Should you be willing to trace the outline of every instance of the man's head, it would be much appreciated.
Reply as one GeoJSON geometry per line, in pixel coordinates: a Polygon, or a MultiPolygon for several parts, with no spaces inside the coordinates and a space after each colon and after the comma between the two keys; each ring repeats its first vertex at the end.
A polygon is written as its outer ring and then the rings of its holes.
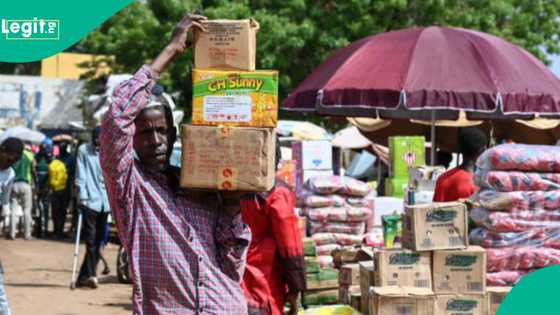
{"type": "Polygon", "coordinates": [[[488,139],[484,132],[477,128],[473,127],[467,127],[459,130],[458,145],[459,143],[459,150],[465,160],[476,160],[483,151],[487,148],[488,144],[488,139]]]}
{"type": "Polygon", "coordinates": [[[163,171],[168,167],[170,157],[176,137],[176,128],[174,127],[172,110],[167,99],[162,96],[162,91],[159,91],[154,88],[152,99],[146,108],[139,114],[135,120],[135,125],[136,129],[134,137],[134,149],[140,160],[146,167],[156,171],[163,171]]]}
{"type": "Polygon", "coordinates": [[[93,145],[97,148],[99,147],[100,141],[101,128],[99,125],[92,130],[91,139],[93,145]]]}
{"type": "Polygon", "coordinates": [[[10,167],[14,164],[21,159],[22,154],[24,146],[22,141],[16,138],[8,138],[0,144],[0,170],[4,170],[10,167]]]}

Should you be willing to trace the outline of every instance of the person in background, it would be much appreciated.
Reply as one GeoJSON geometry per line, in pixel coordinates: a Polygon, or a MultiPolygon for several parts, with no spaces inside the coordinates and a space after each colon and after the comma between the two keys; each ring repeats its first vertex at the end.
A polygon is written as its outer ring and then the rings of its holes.
{"type": "Polygon", "coordinates": [[[9,238],[13,240],[16,238],[16,232],[20,215],[17,214],[19,213],[23,214],[24,234],[24,239],[28,240],[32,239],[32,219],[33,197],[32,185],[33,181],[34,157],[30,150],[24,149],[21,159],[16,162],[13,166],[15,177],[14,183],[12,187],[10,207],[11,213],[9,238]]]}
{"type": "Polygon", "coordinates": [[[113,93],[111,105],[103,121],[103,130],[100,150],[101,161],[119,237],[126,252],[132,273],[133,291],[133,312],[138,315],[175,314],[247,314],[247,303],[240,285],[243,276],[246,254],[250,239],[250,231],[241,219],[240,208],[241,193],[235,192],[213,192],[182,189],[179,184],[179,169],[170,166],[170,157],[176,137],[176,130],[170,105],[162,95],[153,94],[156,81],[169,63],[186,49],[187,35],[192,26],[204,29],[201,23],[206,17],[186,15],[174,29],[171,40],[150,65],[143,65],[131,79],[120,84],[113,93]]]}
{"type": "Polygon", "coordinates": [[[49,187],[52,193],[51,198],[51,208],[54,226],[54,237],[61,240],[64,236],[64,226],[66,219],[67,208],[68,204],[65,202],[66,194],[66,188],[68,180],[68,173],[64,162],[58,158],[54,158],[49,165],[49,187]]]}
{"type": "MultiPolygon", "coordinates": [[[[64,209],[64,221],[61,228],[64,228],[64,224],[66,220],[66,214],[68,209],[72,202],[73,198],[73,194],[75,178],[75,157],[71,151],[71,147],[70,143],[66,141],[62,141],[59,145],[60,151],[59,157],[57,158],[63,162],[66,168],[68,180],[67,180],[63,195],[61,199],[61,208],[64,209]]],[[[70,235],[72,234],[71,227],[67,234],[70,235]]],[[[70,208],[74,211],[74,205],[70,208]]]]}
{"type": "Polygon", "coordinates": [[[478,189],[474,182],[474,173],[477,159],[488,146],[488,139],[484,132],[477,128],[473,127],[460,129],[458,139],[459,149],[463,160],[461,165],[448,171],[439,177],[437,181],[433,200],[436,202],[444,202],[455,201],[468,198],[474,194],[478,189]]]}
{"type": "Polygon", "coordinates": [[[86,244],[86,254],[80,270],[77,285],[79,287],[84,287],[97,288],[98,284],[97,275],[97,267],[100,257],[100,253],[101,241],[104,237],[108,216],[111,210],[109,204],[99,157],[99,150],[101,127],[97,127],[92,130],[91,143],[82,144],[78,150],[77,160],[76,185],[78,196],[78,204],[83,216],[83,228],[82,237],[86,244]]]}
{"type": "MultiPolygon", "coordinates": [[[[298,228],[298,219],[294,212],[296,197],[287,184],[277,178],[275,185],[269,192],[257,194],[252,198],[241,200],[241,212],[244,220],[252,232],[252,238],[247,256],[247,263],[242,285],[248,304],[249,315],[282,315],[286,299],[290,305],[290,314],[297,314],[298,307],[297,300],[299,293],[305,290],[306,279],[302,237],[298,228]]],[[[280,149],[277,143],[276,154],[276,160],[279,164],[281,158],[280,149]]]]}
{"type": "MultiPolygon", "coordinates": [[[[9,211],[9,201],[12,187],[15,177],[15,173],[11,167],[21,158],[23,150],[23,144],[19,139],[13,138],[6,138],[0,145],[0,200],[2,203],[2,212],[3,214],[9,211]]],[[[5,315],[10,315],[10,311],[6,294],[4,287],[4,270],[0,261],[0,314],[5,315]]]]}
{"type": "Polygon", "coordinates": [[[48,232],[50,201],[50,193],[48,181],[49,181],[49,165],[52,160],[52,141],[47,140],[42,143],[36,156],[36,182],[35,184],[37,196],[37,205],[39,209],[39,216],[40,220],[39,229],[39,237],[46,239],[48,232]]]}
{"type": "Polygon", "coordinates": [[[443,151],[442,152],[441,150],[437,152],[436,159],[437,163],[436,165],[444,166],[446,170],[447,169],[448,169],[453,159],[453,155],[451,153],[443,151]]]}

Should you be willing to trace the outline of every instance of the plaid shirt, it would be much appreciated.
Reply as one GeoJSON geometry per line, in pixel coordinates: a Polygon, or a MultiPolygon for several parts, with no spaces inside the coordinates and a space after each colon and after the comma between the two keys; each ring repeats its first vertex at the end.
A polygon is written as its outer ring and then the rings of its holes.
{"type": "Polygon", "coordinates": [[[220,215],[218,195],[178,189],[178,180],[169,174],[154,172],[144,168],[133,156],[133,138],[135,131],[134,120],[147,104],[156,78],[149,66],[143,66],[131,79],[121,84],[114,92],[111,107],[103,122],[101,140],[100,157],[111,206],[118,226],[119,236],[128,253],[134,286],[133,295],[134,314],[246,314],[246,302],[240,284],[243,273],[247,248],[250,241],[250,232],[239,215],[232,220],[220,215]]]}

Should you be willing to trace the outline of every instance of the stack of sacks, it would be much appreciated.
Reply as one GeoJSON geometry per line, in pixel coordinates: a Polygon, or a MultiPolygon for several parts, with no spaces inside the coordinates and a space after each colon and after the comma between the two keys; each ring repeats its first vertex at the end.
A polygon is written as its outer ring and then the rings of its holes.
{"type": "MultiPolygon", "coordinates": [[[[371,217],[372,212],[366,197],[372,191],[367,184],[352,178],[335,176],[311,177],[306,183],[306,191],[302,197],[310,235],[317,245],[317,253],[319,257],[324,256],[332,257],[332,251],[347,247],[352,247],[362,244],[367,220],[371,217]]],[[[332,267],[328,265],[323,267],[332,267]]]]}
{"type": "Polygon", "coordinates": [[[488,272],[487,279],[488,285],[513,285],[525,274],[532,270],[560,263],[560,147],[510,144],[504,144],[486,151],[479,159],[476,180],[481,189],[476,198],[480,207],[471,211],[471,218],[479,226],[470,233],[471,242],[487,248],[488,260],[488,272]]]}
{"type": "Polygon", "coordinates": [[[306,238],[303,240],[306,272],[306,285],[307,291],[304,292],[302,302],[304,306],[328,304],[333,304],[337,302],[338,298],[338,269],[322,267],[328,265],[332,265],[332,257],[328,256],[317,256],[317,246],[312,238],[306,238]],[[327,262],[323,261],[326,259],[328,260],[327,262]]]}

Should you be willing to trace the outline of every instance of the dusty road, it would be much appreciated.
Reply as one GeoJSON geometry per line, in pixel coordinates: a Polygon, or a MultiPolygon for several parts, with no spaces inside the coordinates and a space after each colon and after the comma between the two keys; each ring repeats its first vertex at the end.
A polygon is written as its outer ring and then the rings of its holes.
{"type": "MultiPolygon", "coordinates": [[[[131,315],[132,311],[130,299],[132,290],[131,286],[118,283],[116,275],[116,256],[118,247],[114,245],[109,245],[104,252],[111,269],[111,274],[107,276],[99,276],[100,286],[97,290],[83,289],[69,290],[72,268],[73,244],[69,242],[49,241],[41,240],[25,241],[21,240],[11,241],[0,239],[0,258],[5,270],[5,285],[11,310],[13,315],[115,315],[131,315]]],[[[84,256],[84,245],[80,249],[79,266],[84,256]]],[[[100,262],[99,272],[103,268],[101,263],[100,262]]]]}

